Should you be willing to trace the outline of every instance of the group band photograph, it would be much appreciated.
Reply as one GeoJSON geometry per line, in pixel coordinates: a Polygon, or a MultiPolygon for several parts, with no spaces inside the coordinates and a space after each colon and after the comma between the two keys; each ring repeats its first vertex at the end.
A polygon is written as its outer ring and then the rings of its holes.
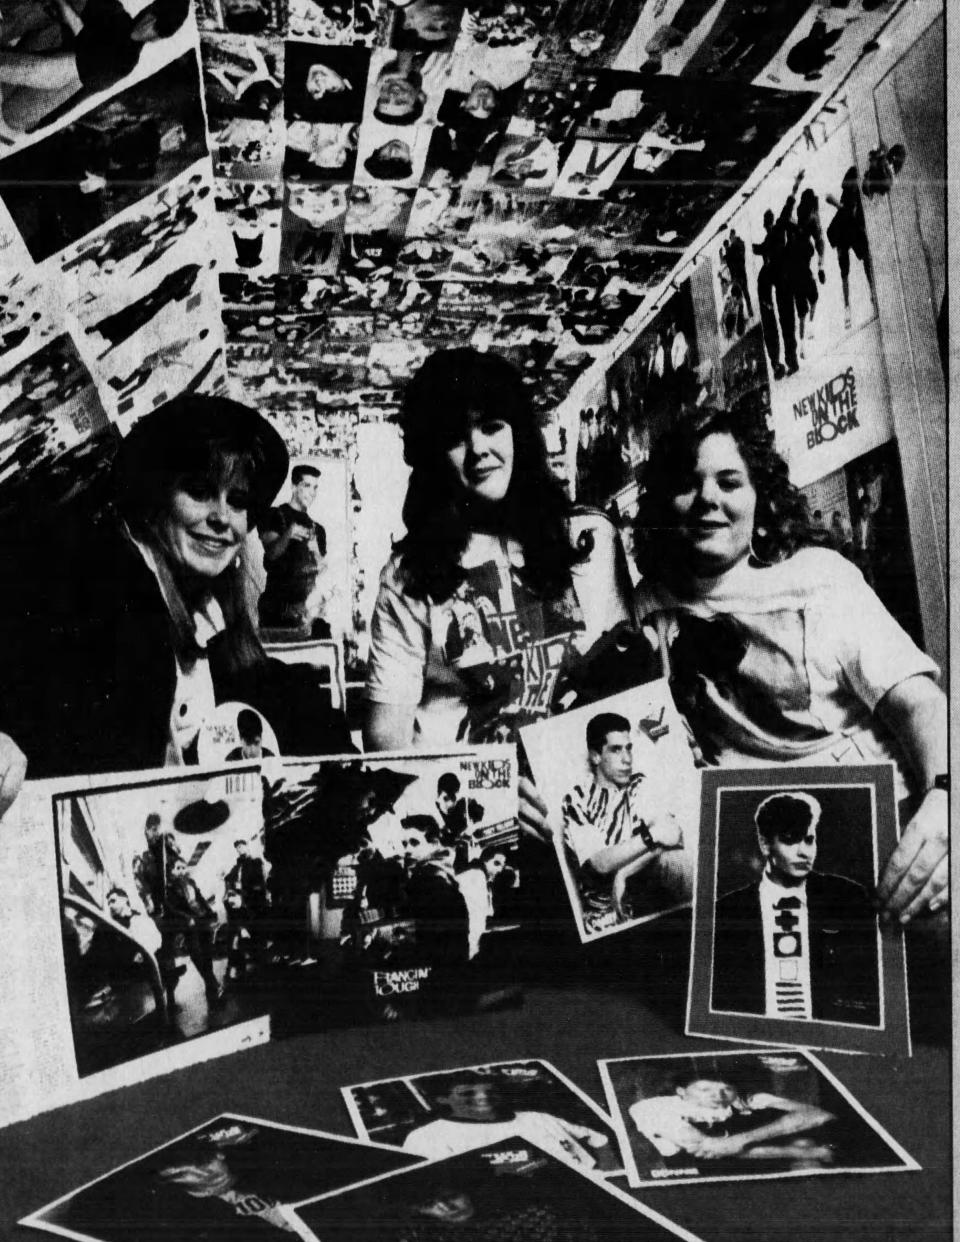
{"type": "Polygon", "coordinates": [[[947,402],[953,369],[947,246],[949,89],[960,32],[945,0],[0,0],[0,1053],[0,1227],[105,1242],[282,1234],[326,1240],[677,1238],[724,1242],[746,1226],[759,1242],[834,1242],[857,1220],[875,1236],[951,1237],[950,573],[947,402]]]}

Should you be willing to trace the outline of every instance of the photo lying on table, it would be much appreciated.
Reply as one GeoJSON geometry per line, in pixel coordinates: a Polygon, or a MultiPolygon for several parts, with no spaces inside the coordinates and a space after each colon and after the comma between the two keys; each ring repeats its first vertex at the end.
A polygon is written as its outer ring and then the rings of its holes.
{"type": "Polygon", "coordinates": [[[619,1137],[630,1186],[644,1187],[698,1182],[916,1170],[920,1167],[813,1054],[804,1051],[780,1048],[606,1059],[597,1062],[619,1137]]]}
{"type": "Polygon", "coordinates": [[[703,772],[701,830],[686,1033],[751,1042],[772,1042],[864,1052],[910,1055],[904,938],[900,927],[882,926],[871,899],[884,864],[898,842],[892,763],[835,767],[778,767],[714,770],[703,772]]]}
{"type": "Polygon", "coordinates": [[[588,941],[664,915],[691,901],[699,810],[699,779],[687,733],[665,681],[654,681],[522,730],[521,736],[539,792],[546,803],[559,862],[582,942],[588,941]]]}
{"type": "Polygon", "coordinates": [[[325,1026],[467,1010],[511,981],[510,951],[501,934],[516,925],[522,879],[516,862],[518,836],[516,755],[512,747],[492,746],[434,754],[415,752],[286,761],[281,782],[269,785],[264,800],[265,852],[271,871],[267,887],[278,932],[271,949],[275,969],[286,973],[291,1018],[325,1026]]]}
{"type": "Polygon", "coordinates": [[[438,1161],[431,1161],[401,1173],[378,1177],[345,1191],[294,1205],[293,1217],[308,1238],[331,1242],[423,1242],[463,1237],[478,1242],[563,1242],[574,1238],[581,1242],[628,1238],[633,1242],[658,1242],[671,1236],[697,1242],[695,1236],[601,1179],[577,1171],[525,1139],[509,1139],[438,1161]]]}
{"type": "Polygon", "coordinates": [[[266,1037],[268,1002],[264,994],[243,987],[247,960],[257,952],[258,920],[265,910],[266,890],[262,837],[261,776],[258,767],[247,765],[228,772],[191,770],[190,775],[118,782],[116,778],[79,783],[53,796],[53,818],[59,868],[60,915],[65,978],[77,1071],[81,1078],[193,1039],[259,1017],[266,1037]]]}
{"type": "Polygon", "coordinates": [[[126,1242],[131,1238],[163,1238],[165,1242],[190,1242],[216,1236],[239,1242],[290,1235],[293,1230],[282,1205],[313,1195],[327,1193],[371,1177],[407,1167],[414,1159],[392,1149],[326,1133],[287,1126],[227,1112],[63,1197],[25,1218],[19,1223],[66,1237],[108,1242],[126,1242]]]}
{"type": "Polygon", "coordinates": [[[537,1059],[492,1063],[365,1083],[341,1089],[357,1133],[363,1138],[401,1147],[406,1151],[431,1159],[446,1157],[509,1138],[528,1139],[555,1156],[590,1171],[607,1175],[623,1171],[610,1118],[578,1087],[547,1062],[537,1059]]]}

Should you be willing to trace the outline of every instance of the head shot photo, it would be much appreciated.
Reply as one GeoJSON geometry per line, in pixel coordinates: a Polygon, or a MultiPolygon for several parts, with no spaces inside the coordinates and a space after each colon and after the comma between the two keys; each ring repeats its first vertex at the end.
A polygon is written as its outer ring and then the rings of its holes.
{"type": "Polygon", "coordinates": [[[701,839],[687,1030],[740,1038],[764,1037],[790,1043],[880,1051],[908,1047],[903,949],[900,932],[881,925],[874,899],[881,861],[894,828],[890,767],[866,765],[839,773],[816,768],[794,773],[764,769],[704,773],[701,839]]]}

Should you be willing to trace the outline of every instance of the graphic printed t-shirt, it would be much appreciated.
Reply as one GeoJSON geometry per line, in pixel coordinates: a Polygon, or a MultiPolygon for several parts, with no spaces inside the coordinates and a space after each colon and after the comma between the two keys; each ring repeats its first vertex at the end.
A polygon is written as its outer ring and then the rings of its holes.
{"type": "Polygon", "coordinates": [[[549,716],[558,679],[574,650],[585,651],[603,632],[628,619],[628,610],[616,585],[614,527],[603,517],[590,514],[585,523],[593,535],[593,549],[583,562],[574,566],[569,587],[556,599],[541,599],[526,586],[522,553],[517,543],[485,535],[474,535],[461,561],[466,577],[451,597],[439,603],[417,599],[407,593],[399,556],[395,554],[384,569],[371,626],[371,650],[366,697],[374,703],[417,706],[415,743],[421,745],[513,740],[519,727],[549,716]]]}
{"type": "Polygon", "coordinates": [[[676,697],[709,761],[724,766],[788,762],[837,764],[895,760],[899,798],[908,793],[896,744],[875,718],[876,706],[889,690],[913,675],[937,675],[937,666],[914,643],[864,580],[859,570],[839,554],[826,549],[806,548],[782,563],[759,569],[744,564],[727,574],[707,593],[695,599],[680,598],[665,588],[638,588],[637,618],[654,624],[669,658],[676,697]],[[686,695],[677,687],[678,680],[694,689],[686,695]],[[733,634],[719,632],[730,621],[736,627],[733,634]]]}

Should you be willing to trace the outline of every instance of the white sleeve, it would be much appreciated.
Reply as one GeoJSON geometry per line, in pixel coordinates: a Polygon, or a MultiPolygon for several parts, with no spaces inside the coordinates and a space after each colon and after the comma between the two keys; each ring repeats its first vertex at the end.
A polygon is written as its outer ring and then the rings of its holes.
{"type": "Polygon", "coordinates": [[[661,1156],[667,1157],[675,1155],[684,1150],[685,1131],[689,1128],[678,1117],[668,1115],[668,1105],[658,1096],[635,1103],[628,1111],[630,1117],[639,1133],[643,1135],[656,1149],[661,1156]]]}
{"type": "Polygon", "coordinates": [[[859,569],[837,553],[830,557],[829,582],[824,586],[816,636],[817,646],[829,649],[850,689],[873,712],[886,693],[908,678],[920,674],[937,678],[939,671],[934,661],[924,654],[890,613],[865,580],[859,569]]]}
{"type": "Polygon", "coordinates": [[[434,1158],[454,1154],[459,1150],[456,1146],[451,1144],[448,1139],[444,1139],[438,1131],[437,1122],[430,1122],[408,1133],[402,1144],[403,1149],[417,1155],[427,1158],[434,1158]]]}
{"type": "Polygon", "coordinates": [[[400,581],[396,561],[392,558],[381,574],[380,589],[371,622],[371,636],[365,697],[372,702],[398,706],[419,706],[422,698],[430,638],[428,602],[411,598],[400,581]]]}

